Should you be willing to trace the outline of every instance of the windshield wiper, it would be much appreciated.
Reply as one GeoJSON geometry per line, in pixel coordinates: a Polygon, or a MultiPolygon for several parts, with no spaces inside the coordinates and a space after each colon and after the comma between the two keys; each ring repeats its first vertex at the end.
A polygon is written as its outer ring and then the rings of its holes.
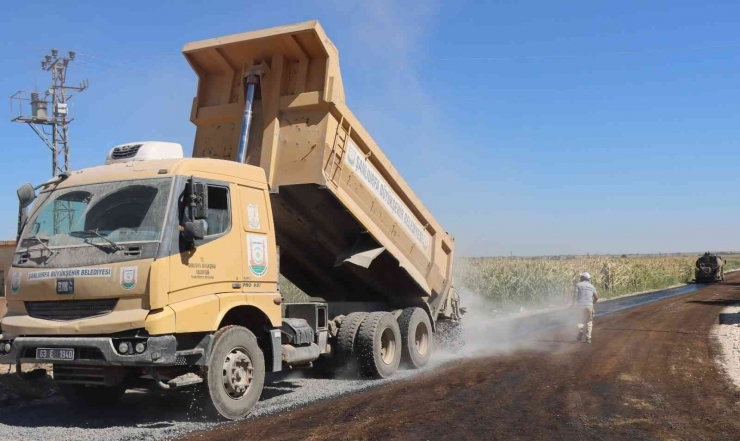
{"type": "MultiPolygon", "coordinates": [[[[46,258],[45,261],[49,259],[52,256],[56,254],[56,251],[48,247],[44,241],[44,240],[34,235],[35,236],[30,236],[23,239],[23,241],[30,240],[35,241],[41,245],[45,250],[49,252],[49,257],[46,258]]],[[[26,251],[30,251],[30,246],[26,245],[26,251]]]]}
{"type": "Polygon", "coordinates": [[[122,247],[114,242],[98,231],[98,229],[89,229],[91,230],[75,231],[69,233],[72,237],[90,238],[97,237],[102,239],[108,243],[116,251],[124,249],[122,247]]]}

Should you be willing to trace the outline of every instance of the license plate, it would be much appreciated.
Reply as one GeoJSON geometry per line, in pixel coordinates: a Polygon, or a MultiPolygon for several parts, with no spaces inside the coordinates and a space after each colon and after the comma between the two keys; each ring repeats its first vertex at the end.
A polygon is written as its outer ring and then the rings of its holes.
{"type": "Polygon", "coordinates": [[[74,349],[66,348],[36,348],[36,359],[48,360],[69,361],[74,361],[74,349]]]}
{"type": "Polygon", "coordinates": [[[57,279],[56,283],[57,287],[56,289],[58,294],[74,294],[74,279],[57,279]]]}

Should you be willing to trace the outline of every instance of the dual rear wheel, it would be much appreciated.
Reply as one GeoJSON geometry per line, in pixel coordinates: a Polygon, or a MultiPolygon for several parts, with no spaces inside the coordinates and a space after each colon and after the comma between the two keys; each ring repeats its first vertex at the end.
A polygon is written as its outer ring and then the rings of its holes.
{"type": "Polygon", "coordinates": [[[432,352],[432,330],[429,318],[424,310],[414,307],[404,309],[397,320],[390,312],[356,313],[349,314],[339,329],[337,354],[342,362],[355,361],[361,374],[368,378],[379,379],[391,377],[401,365],[410,368],[421,368],[427,364],[432,352]]]}
{"type": "Polygon", "coordinates": [[[421,368],[427,365],[431,356],[433,349],[433,340],[431,323],[429,317],[425,311],[420,308],[405,308],[398,319],[401,334],[403,347],[402,358],[402,363],[409,368],[421,368]]]}

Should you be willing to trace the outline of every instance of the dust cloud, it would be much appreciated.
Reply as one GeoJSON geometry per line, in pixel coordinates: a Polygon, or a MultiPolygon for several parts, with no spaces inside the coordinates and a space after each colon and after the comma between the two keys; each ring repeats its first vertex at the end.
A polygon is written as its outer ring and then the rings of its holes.
{"type": "MultiPolygon", "coordinates": [[[[434,359],[434,363],[442,363],[456,359],[481,357],[505,354],[521,350],[548,350],[554,346],[542,343],[553,343],[551,332],[561,328],[571,328],[573,333],[564,332],[563,344],[573,342],[576,337],[576,321],[575,310],[564,306],[554,307],[546,304],[528,311],[522,307],[513,308],[519,313],[503,313],[503,306],[492,303],[479,293],[463,288],[460,292],[461,302],[466,311],[459,323],[454,323],[442,321],[438,322],[435,341],[436,345],[434,359]]],[[[511,305],[507,305],[507,310],[512,310],[511,305]]]]}

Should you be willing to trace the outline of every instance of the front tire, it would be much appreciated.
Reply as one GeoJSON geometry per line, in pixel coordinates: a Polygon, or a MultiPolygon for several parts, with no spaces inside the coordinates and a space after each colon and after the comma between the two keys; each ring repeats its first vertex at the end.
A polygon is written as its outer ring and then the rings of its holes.
{"type": "Polygon", "coordinates": [[[261,395],[265,379],[265,363],[263,354],[253,333],[244,327],[236,326],[228,326],[219,330],[214,337],[213,347],[207,368],[207,372],[205,380],[208,398],[206,411],[213,416],[231,420],[241,419],[249,414],[259,399],[261,395]]]}
{"type": "Polygon", "coordinates": [[[355,342],[356,356],[360,366],[360,370],[363,376],[373,379],[387,378],[393,375],[398,369],[400,363],[402,348],[402,341],[398,323],[393,315],[387,312],[372,312],[364,319],[359,329],[355,342]]]}
{"type": "Polygon", "coordinates": [[[423,309],[416,307],[411,307],[403,310],[398,320],[401,335],[402,347],[402,355],[401,362],[406,366],[417,369],[427,365],[431,356],[433,349],[433,342],[431,322],[428,315],[423,309]]]}

